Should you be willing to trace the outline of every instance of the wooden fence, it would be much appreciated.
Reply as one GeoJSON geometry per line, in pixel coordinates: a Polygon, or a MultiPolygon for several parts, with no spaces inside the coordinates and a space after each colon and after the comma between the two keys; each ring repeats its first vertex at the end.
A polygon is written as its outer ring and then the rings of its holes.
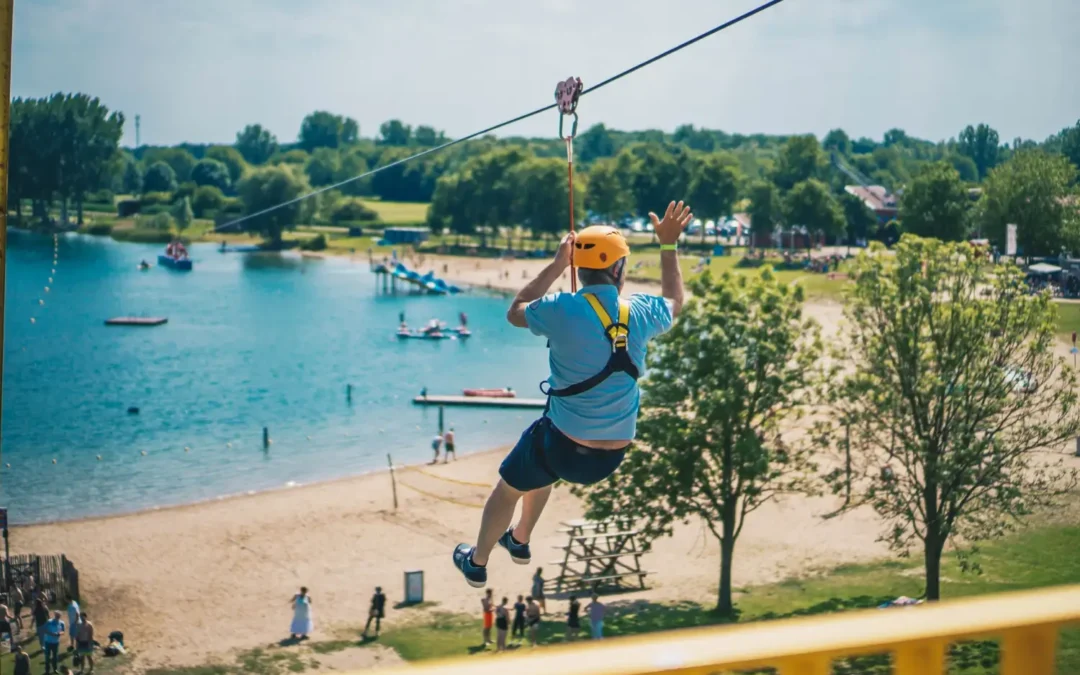
{"type": "Polygon", "coordinates": [[[80,600],[78,570],[64,555],[45,555],[21,554],[11,556],[8,561],[0,560],[0,588],[7,583],[28,590],[29,580],[32,574],[34,589],[43,589],[54,602],[66,603],[68,596],[80,600]]]}

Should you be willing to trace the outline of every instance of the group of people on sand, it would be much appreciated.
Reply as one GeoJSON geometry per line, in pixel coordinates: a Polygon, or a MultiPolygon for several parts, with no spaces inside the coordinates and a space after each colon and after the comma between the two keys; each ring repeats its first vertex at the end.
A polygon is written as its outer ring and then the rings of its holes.
{"type": "MultiPolygon", "coordinates": [[[[92,673],[94,669],[94,653],[96,645],[94,627],[87,613],[81,610],[77,601],[71,597],[67,609],[67,622],[60,610],[50,610],[48,597],[42,589],[34,588],[31,581],[30,590],[26,591],[16,586],[11,589],[8,601],[12,603],[12,609],[0,603],[0,640],[7,639],[13,657],[15,675],[30,675],[30,655],[24,648],[31,638],[19,640],[15,636],[26,628],[22,614],[28,596],[32,599],[29,620],[44,658],[44,675],[61,675],[60,654],[65,635],[68,640],[67,652],[73,656],[72,663],[78,666],[78,673],[92,673]]],[[[64,668],[65,675],[71,672],[69,668],[64,668]]]]}
{"type": "MultiPolygon", "coordinates": [[[[527,631],[530,645],[536,646],[542,615],[548,614],[541,567],[533,575],[531,594],[527,596],[518,595],[513,607],[509,606],[509,597],[503,597],[497,606],[494,602],[493,590],[489,588],[481,600],[483,620],[483,643],[485,647],[492,644],[491,635],[492,627],[496,632],[496,651],[505,651],[520,645],[525,640],[527,631]],[[508,645],[508,638],[513,642],[508,645]]],[[[575,641],[581,632],[581,603],[573,593],[568,599],[565,629],[565,641],[575,641]]],[[[603,639],[603,623],[606,607],[594,592],[589,603],[584,609],[589,618],[592,639],[603,639]]]]}
{"type": "MultiPolygon", "coordinates": [[[[290,601],[293,611],[293,615],[290,627],[290,640],[295,641],[307,640],[314,629],[312,606],[312,601],[307,587],[301,587],[300,592],[294,595],[290,601]]],[[[375,636],[378,637],[381,630],[381,620],[385,618],[386,602],[386,597],[381,587],[377,586],[370,602],[368,618],[362,635],[364,639],[368,639],[371,626],[374,621],[375,627],[375,636]]]]}
{"type": "Polygon", "coordinates": [[[436,434],[432,439],[431,443],[434,456],[430,464],[437,464],[441,448],[445,445],[445,451],[443,463],[447,463],[452,454],[456,462],[456,454],[455,435],[454,428],[452,427],[440,434],[436,434]]]}

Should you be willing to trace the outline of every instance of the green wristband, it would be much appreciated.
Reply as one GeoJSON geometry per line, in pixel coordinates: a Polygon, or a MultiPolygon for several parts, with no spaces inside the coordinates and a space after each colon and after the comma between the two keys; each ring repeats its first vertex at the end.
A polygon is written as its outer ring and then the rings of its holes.
{"type": "Polygon", "coordinates": [[[677,251],[677,244],[660,244],[660,251],[677,251]]]}

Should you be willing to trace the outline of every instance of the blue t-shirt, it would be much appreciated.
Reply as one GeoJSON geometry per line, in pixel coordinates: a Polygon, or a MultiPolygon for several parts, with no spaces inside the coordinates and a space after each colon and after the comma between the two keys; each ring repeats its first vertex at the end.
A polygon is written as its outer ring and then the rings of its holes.
{"type": "MultiPolygon", "coordinates": [[[[548,338],[551,375],[548,380],[551,387],[558,389],[583,381],[602,371],[612,352],[601,321],[583,294],[590,293],[596,296],[613,321],[618,320],[618,290],[609,284],[583,287],[576,293],[554,293],[530,303],[525,310],[526,323],[534,334],[548,338]]],[[[615,373],[591,390],[569,397],[552,397],[548,415],[556,427],[566,434],[584,440],[633,440],[641,396],[637,384],[627,373],[615,373]]],[[[671,328],[673,318],[671,301],[658,296],[636,294],[629,297],[629,355],[644,377],[647,342],[671,328]]]]}

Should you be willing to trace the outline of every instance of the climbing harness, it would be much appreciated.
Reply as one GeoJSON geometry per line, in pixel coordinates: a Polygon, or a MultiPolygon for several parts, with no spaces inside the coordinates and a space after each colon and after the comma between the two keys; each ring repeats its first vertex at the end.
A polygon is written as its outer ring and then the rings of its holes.
{"type": "MultiPolygon", "coordinates": [[[[573,140],[576,135],[578,124],[577,105],[583,90],[583,85],[580,78],[571,77],[557,84],[555,92],[555,99],[559,112],[559,135],[566,143],[568,170],[569,218],[569,230],[573,235],[575,222],[574,213],[573,162],[573,140]],[[569,115],[573,117],[570,134],[563,136],[563,126],[564,118],[569,115]]],[[[571,292],[576,292],[577,286],[575,273],[573,248],[571,248],[570,263],[571,292]]]]}
{"type": "Polygon", "coordinates": [[[595,294],[587,293],[584,295],[603,326],[605,336],[611,345],[613,351],[604,367],[600,372],[585,380],[559,389],[554,389],[549,386],[545,389],[546,382],[541,382],[540,390],[549,397],[564,397],[578,395],[594,388],[616,373],[625,373],[636,381],[640,375],[639,370],[630,357],[628,349],[629,329],[629,303],[619,298],[618,303],[618,322],[613,322],[595,294]]]}

